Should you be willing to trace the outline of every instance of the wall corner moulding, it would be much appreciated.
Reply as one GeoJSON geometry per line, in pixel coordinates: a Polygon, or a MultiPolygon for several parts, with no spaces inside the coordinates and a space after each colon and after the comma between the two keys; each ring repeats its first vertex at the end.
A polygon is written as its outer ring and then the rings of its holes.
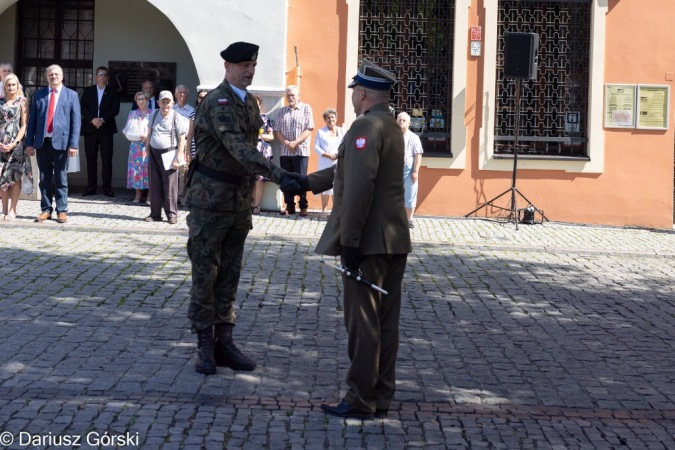
{"type": "Polygon", "coordinates": [[[256,83],[269,89],[283,89],[285,83],[286,39],[278,39],[279,36],[287,36],[287,0],[250,0],[243,2],[232,0],[210,1],[208,13],[198,7],[186,8],[184,0],[146,0],[169,18],[184,39],[192,55],[201,85],[219,85],[224,77],[223,61],[218,55],[226,45],[235,41],[251,41],[251,30],[256,30],[256,42],[266,42],[266,53],[258,62],[256,77],[256,83]],[[204,39],[204,30],[209,30],[209,39],[204,39]],[[200,23],[200,27],[190,26],[195,23],[200,23]]]}
{"type": "Polygon", "coordinates": [[[8,8],[14,4],[17,3],[18,0],[0,0],[0,14],[1,14],[8,8]]]}

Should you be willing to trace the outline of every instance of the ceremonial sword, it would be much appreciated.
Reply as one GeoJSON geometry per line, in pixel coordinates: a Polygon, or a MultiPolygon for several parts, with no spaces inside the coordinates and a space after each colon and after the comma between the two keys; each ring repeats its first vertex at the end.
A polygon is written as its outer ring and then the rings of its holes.
{"type": "Polygon", "coordinates": [[[341,266],[333,264],[329,262],[322,258],[321,257],[320,261],[325,264],[339,271],[349,277],[354,279],[358,282],[362,283],[383,294],[388,295],[388,292],[369,281],[366,280],[359,276],[352,273],[341,266]]]}

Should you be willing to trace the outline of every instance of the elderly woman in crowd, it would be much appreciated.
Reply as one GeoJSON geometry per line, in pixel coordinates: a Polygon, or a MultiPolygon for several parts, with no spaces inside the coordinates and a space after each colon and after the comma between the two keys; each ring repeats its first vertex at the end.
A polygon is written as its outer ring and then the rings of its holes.
{"type": "MultiPolygon", "coordinates": [[[[259,152],[266,158],[272,161],[272,148],[270,143],[274,138],[273,131],[269,117],[261,112],[260,114],[263,124],[259,132],[258,144],[257,147],[259,152]]],[[[256,175],[256,179],[254,189],[254,196],[252,208],[252,214],[260,214],[260,203],[264,188],[264,184],[267,179],[260,175],[256,175]]],[[[260,110],[262,111],[262,99],[259,95],[254,94],[260,110]]]]}
{"type": "Polygon", "coordinates": [[[161,221],[161,205],[163,200],[165,213],[169,224],[176,224],[178,215],[178,169],[185,161],[186,135],[188,131],[188,120],[175,112],[172,108],[174,101],[170,91],[162,91],[159,96],[159,108],[149,118],[149,130],[145,140],[148,155],[150,214],[144,221],[161,221]]]}
{"type": "MultiPolygon", "coordinates": [[[[314,150],[319,156],[317,171],[333,166],[337,163],[337,158],[338,148],[345,134],[344,130],[336,125],[337,121],[337,110],[330,108],[323,113],[323,117],[326,123],[326,126],[318,130],[315,141],[314,150]]],[[[333,194],[333,189],[317,194],[321,196],[322,210],[319,218],[322,220],[327,220],[327,208],[330,198],[333,194]]]]}
{"type": "Polygon", "coordinates": [[[2,201],[2,211],[0,218],[6,220],[12,220],[16,218],[16,209],[21,191],[21,183],[22,177],[26,176],[26,181],[32,183],[32,172],[30,159],[26,157],[24,145],[22,141],[25,135],[29,110],[29,106],[17,77],[13,73],[4,77],[2,90],[3,96],[0,100],[0,194],[2,201]],[[11,207],[9,207],[9,200],[11,196],[11,207]]]}
{"type": "Polygon", "coordinates": [[[130,111],[125,129],[126,131],[133,122],[144,131],[140,139],[136,140],[134,135],[129,149],[128,170],[127,188],[137,190],[133,203],[139,203],[142,196],[142,190],[148,189],[148,162],[146,149],[146,145],[144,139],[147,133],[148,127],[148,120],[152,110],[147,107],[149,103],[147,96],[142,90],[135,94],[134,100],[139,107],[137,110],[130,111]]]}

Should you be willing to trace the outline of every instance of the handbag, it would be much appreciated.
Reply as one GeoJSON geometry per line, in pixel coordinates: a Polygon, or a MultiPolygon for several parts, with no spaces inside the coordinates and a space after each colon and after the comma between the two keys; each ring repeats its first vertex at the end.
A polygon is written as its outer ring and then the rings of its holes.
{"type": "Polygon", "coordinates": [[[147,117],[143,119],[139,117],[132,117],[127,123],[124,129],[123,128],[123,133],[128,140],[133,141],[138,141],[147,135],[148,128],[147,125],[147,117]]]}
{"type": "Polygon", "coordinates": [[[25,172],[23,175],[22,173],[21,184],[21,194],[26,195],[30,195],[33,193],[34,187],[32,177],[29,177],[25,172]]]}

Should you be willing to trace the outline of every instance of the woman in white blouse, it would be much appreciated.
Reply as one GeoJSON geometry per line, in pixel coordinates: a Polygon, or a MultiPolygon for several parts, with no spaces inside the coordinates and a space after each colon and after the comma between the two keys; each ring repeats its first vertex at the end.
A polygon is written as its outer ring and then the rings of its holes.
{"type": "MultiPolygon", "coordinates": [[[[339,146],[344,136],[344,130],[336,125],[337,121],[337,110],[330,108],[323,113],[323,117],[326,123],[326,126],[318,130],[315,141],[314,149],[319,156],[317,171],[327,168],[336,164],[338,151],[339,146]]],[[[322,211],[320,216],[320,220],[327,220],[327,208],[329,199],[333,194],[333,189],[320,193],[322,205],[322,211]]]]}

